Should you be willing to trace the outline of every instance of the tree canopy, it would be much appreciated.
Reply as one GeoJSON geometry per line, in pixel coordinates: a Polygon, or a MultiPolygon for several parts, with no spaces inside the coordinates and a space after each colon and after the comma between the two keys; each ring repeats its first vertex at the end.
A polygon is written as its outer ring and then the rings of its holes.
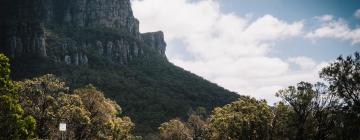
{"type": "Polygon", "coordinates": [[[55,76],[49,74],[37,78],[25,80],[17,82],[21,99],[21,103],[24,107],[25,113],[33,116],[38,122],[36,130],[36,136],[39,138],[60,138],[60,133],[57,126],[61,123],[66,123],[68,128],[67,137],[71,139],[134,139],[132,132],[135,126],[129,117],[120,117],[121,111],[120,106],[113,101],[105,97],[103,93],[95,88],[94,86],[90,85],[71,91],[65,85],[65,83],[60,80],[55,76]]]}
{"type": "Polygon", "coordinates": [[[211,139],[226,139],[230,140],[245,139],[269,139],[269,133],[271,129],[271,124],[273,117],[274,117],[270,108],[264,100],[259,101],[254,98],[243,96],[239,100],[226,105],[220,108],[215,108],[210,118],[210,131],[211,139]]]}

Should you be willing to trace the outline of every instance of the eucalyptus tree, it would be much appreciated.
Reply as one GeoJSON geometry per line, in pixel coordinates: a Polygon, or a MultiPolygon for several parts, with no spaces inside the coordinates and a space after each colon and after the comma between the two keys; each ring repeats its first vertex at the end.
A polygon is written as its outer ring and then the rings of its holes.
{"type": "Polygon", "coordinates": [[[339,139],[360,139],[360,127],[359,129],[360,121],[360,54],[357,52],[355,52],[354,55],[345,57],[341,56],[337,58],[334,62],[330,63],[330,65],[322,69],[320,76],[322,78],[329,83],[329,93],[339,98],[339,102],[341,103],[338,108],[337,112],[337,121],[336,125],[339,129],[337,130],[339,139]]]}
{"type": "Polygon", "coordinates": [[[183,122],[179,119],[173,119],[169,121],[162,123],[159,129],[161,139],[166,140],[192,140],[193,138],[192,130],[188,127],[186,123],[183,122]]]}
{"type": "Polygon", "coordinates": [[[296,127],[296,135],[295,139],[298,140],[302,140],[307,139],[306,132],[306,127],[308,127],[309,118],[310,118],[312,114],[311,114],[314,109],[313,104],[313,99],[315,96],[315,92],[313,89],[313,85],[309,83],[305,82],[301,82],[294,86],[289,86],[288,88],[284,89],[281,90],[276,93],[276,96],[281,98],[285,103],[290,105],[293,110],[295,114],[294,122],[296,127]]]}
{"type": "Polygon", "coordinates": [[[262,140],[270,139],[270,134],[272,126],[272,121],[274,116],[271,109],[264,100],[257,100],[248,96],[244,96],[233,102],[222,107],[215,108],[210,117],[209,128],[210,126],[210,139],[218,140],[220,139],[224,140],[253,139],[264,139],[262,140]]]}

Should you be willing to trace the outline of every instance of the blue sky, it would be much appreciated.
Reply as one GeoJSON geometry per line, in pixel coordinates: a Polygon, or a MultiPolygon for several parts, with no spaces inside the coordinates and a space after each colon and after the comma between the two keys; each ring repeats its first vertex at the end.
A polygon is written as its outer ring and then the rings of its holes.
{"type": "Polygon", "coordinates": [[[279,100],[274,95],[278,90],[301,81],[316,82],[321,80],[318,76],[319,71],[340,55],[349,55],[360,50],[360,0],[354,0],[132,0],[134,14],[140,21],[140,32],[148,32],[162,30],[165,34],[165,39],[168,45],[166,53],[169,61],[228,89],[243,95],[247,95],[261,99],[266,99],[271,104],[279,100]]]}
{"type": "MultiPolygon", "coordinates": [[[[358,9],[360,9],[360,0],[220,0],[221,5],[220,7],[222,11],[239,14],[252,14],[256,17],[268,14],[278,17],[289,22],[297,20],[305,20],[309,21],[307,28],[313,28],[316,24],[313,18],[314,16],[325,15],[327,14],[342,18],[348,22],[350,26],[354,28],[359,26],[360,20],[354,16],[354,12],[358,9]]],[[[344,55],[348,55],[360,50],[359,45],[351,45],[349,42],[329,39],[320,40],[316,43],[307,42],[302,39],[294,39],[281,42],[276,48],[276,51],[271,55],[282,57],[284,58],[296,55],[303,55],[312,57],[318,61],[325,60],[331,60],[342,54],[344,55]]]]}
{"type": "Polygon", "coordinates": [[[355,10],[360,7],[360,0],[219,0],[221,4],[221,9],[226,12],[247,13],[253,13],[259,15],[267,14],[271,14],[277,17],[281,17],[286,20],[297,20],[306,18],[307,19],[314,17],[312,16],[323,15],[328,14],[347,19],[354,19],[353,15],[355,10]]]}

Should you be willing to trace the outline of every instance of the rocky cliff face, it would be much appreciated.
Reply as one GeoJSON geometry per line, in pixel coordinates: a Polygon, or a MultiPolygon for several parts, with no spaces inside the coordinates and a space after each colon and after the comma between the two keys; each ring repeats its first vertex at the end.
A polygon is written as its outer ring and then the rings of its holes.
{"type": "Polygon", "coordinates": [[[154,49],[158,51],[162,56],[166,57],[165,53],[166,49],[166,42],[164,40],[164,36],[163,32],[159,31],[160,32],[155,32],[145,33],[141,35],[142,38],[144,42],[154,49]]]}
{"type": "Polygon", "coordinates": [[[132,60],[135,57],[144,54],[144,47],[149,46],[165,57],[165,44],[162,32],[140,34],[139,29],[139,22],[133,15],[130,0],[25,0],[5,0],[0,3],[2,6],[1,14],[0,31],[2,32],[1,39],[1,46],[0,51],[4,52],[12,58],[20,57],[26,55],[50,58],[55,61],[68,64],[85,65],[89,63],[88,53],[92,50],[96,50],[99,55],[114,63],[125,64],[132,60]],[[51,27],[74,28],[105,28],[114,29],[121,34],[125,34],[129,37],[121,37],[109,39],[104,39],[101,37],[84,40],[77,40],[65,35],[65,41],[58,41],[61,34],[57,34],[48,28],[49,24],[51,27]],[[58,43],[51,42],[56,40],[58,43]]]}
{"type": "Polygon", "coordinates": [[[42,4],[45,5],[43,10],[44,20],[49,23],[55,23],[83,27],[98,27],[100,26],[112,28],[120,28],[134,35],[139,35],[139,23],[137,19],[133,15],[130,2],[129,0],[48,0],[42,4]]]}

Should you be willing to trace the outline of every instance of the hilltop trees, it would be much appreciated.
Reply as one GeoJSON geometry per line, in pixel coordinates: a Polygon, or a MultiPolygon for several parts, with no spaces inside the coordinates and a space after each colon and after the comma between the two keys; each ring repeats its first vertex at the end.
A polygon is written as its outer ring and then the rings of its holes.
{"type": "Polygon", "coordinates": [[[0,54],[0,131],[0,139],[27,139],[32,137],[36,122],[33,117],[28,115],[24,114],[24,111],[19,103],[19,97],[16,92],[16,88],[13,83],[10,79],[10,70],[9,59],[2,54],[0,54]]]}

